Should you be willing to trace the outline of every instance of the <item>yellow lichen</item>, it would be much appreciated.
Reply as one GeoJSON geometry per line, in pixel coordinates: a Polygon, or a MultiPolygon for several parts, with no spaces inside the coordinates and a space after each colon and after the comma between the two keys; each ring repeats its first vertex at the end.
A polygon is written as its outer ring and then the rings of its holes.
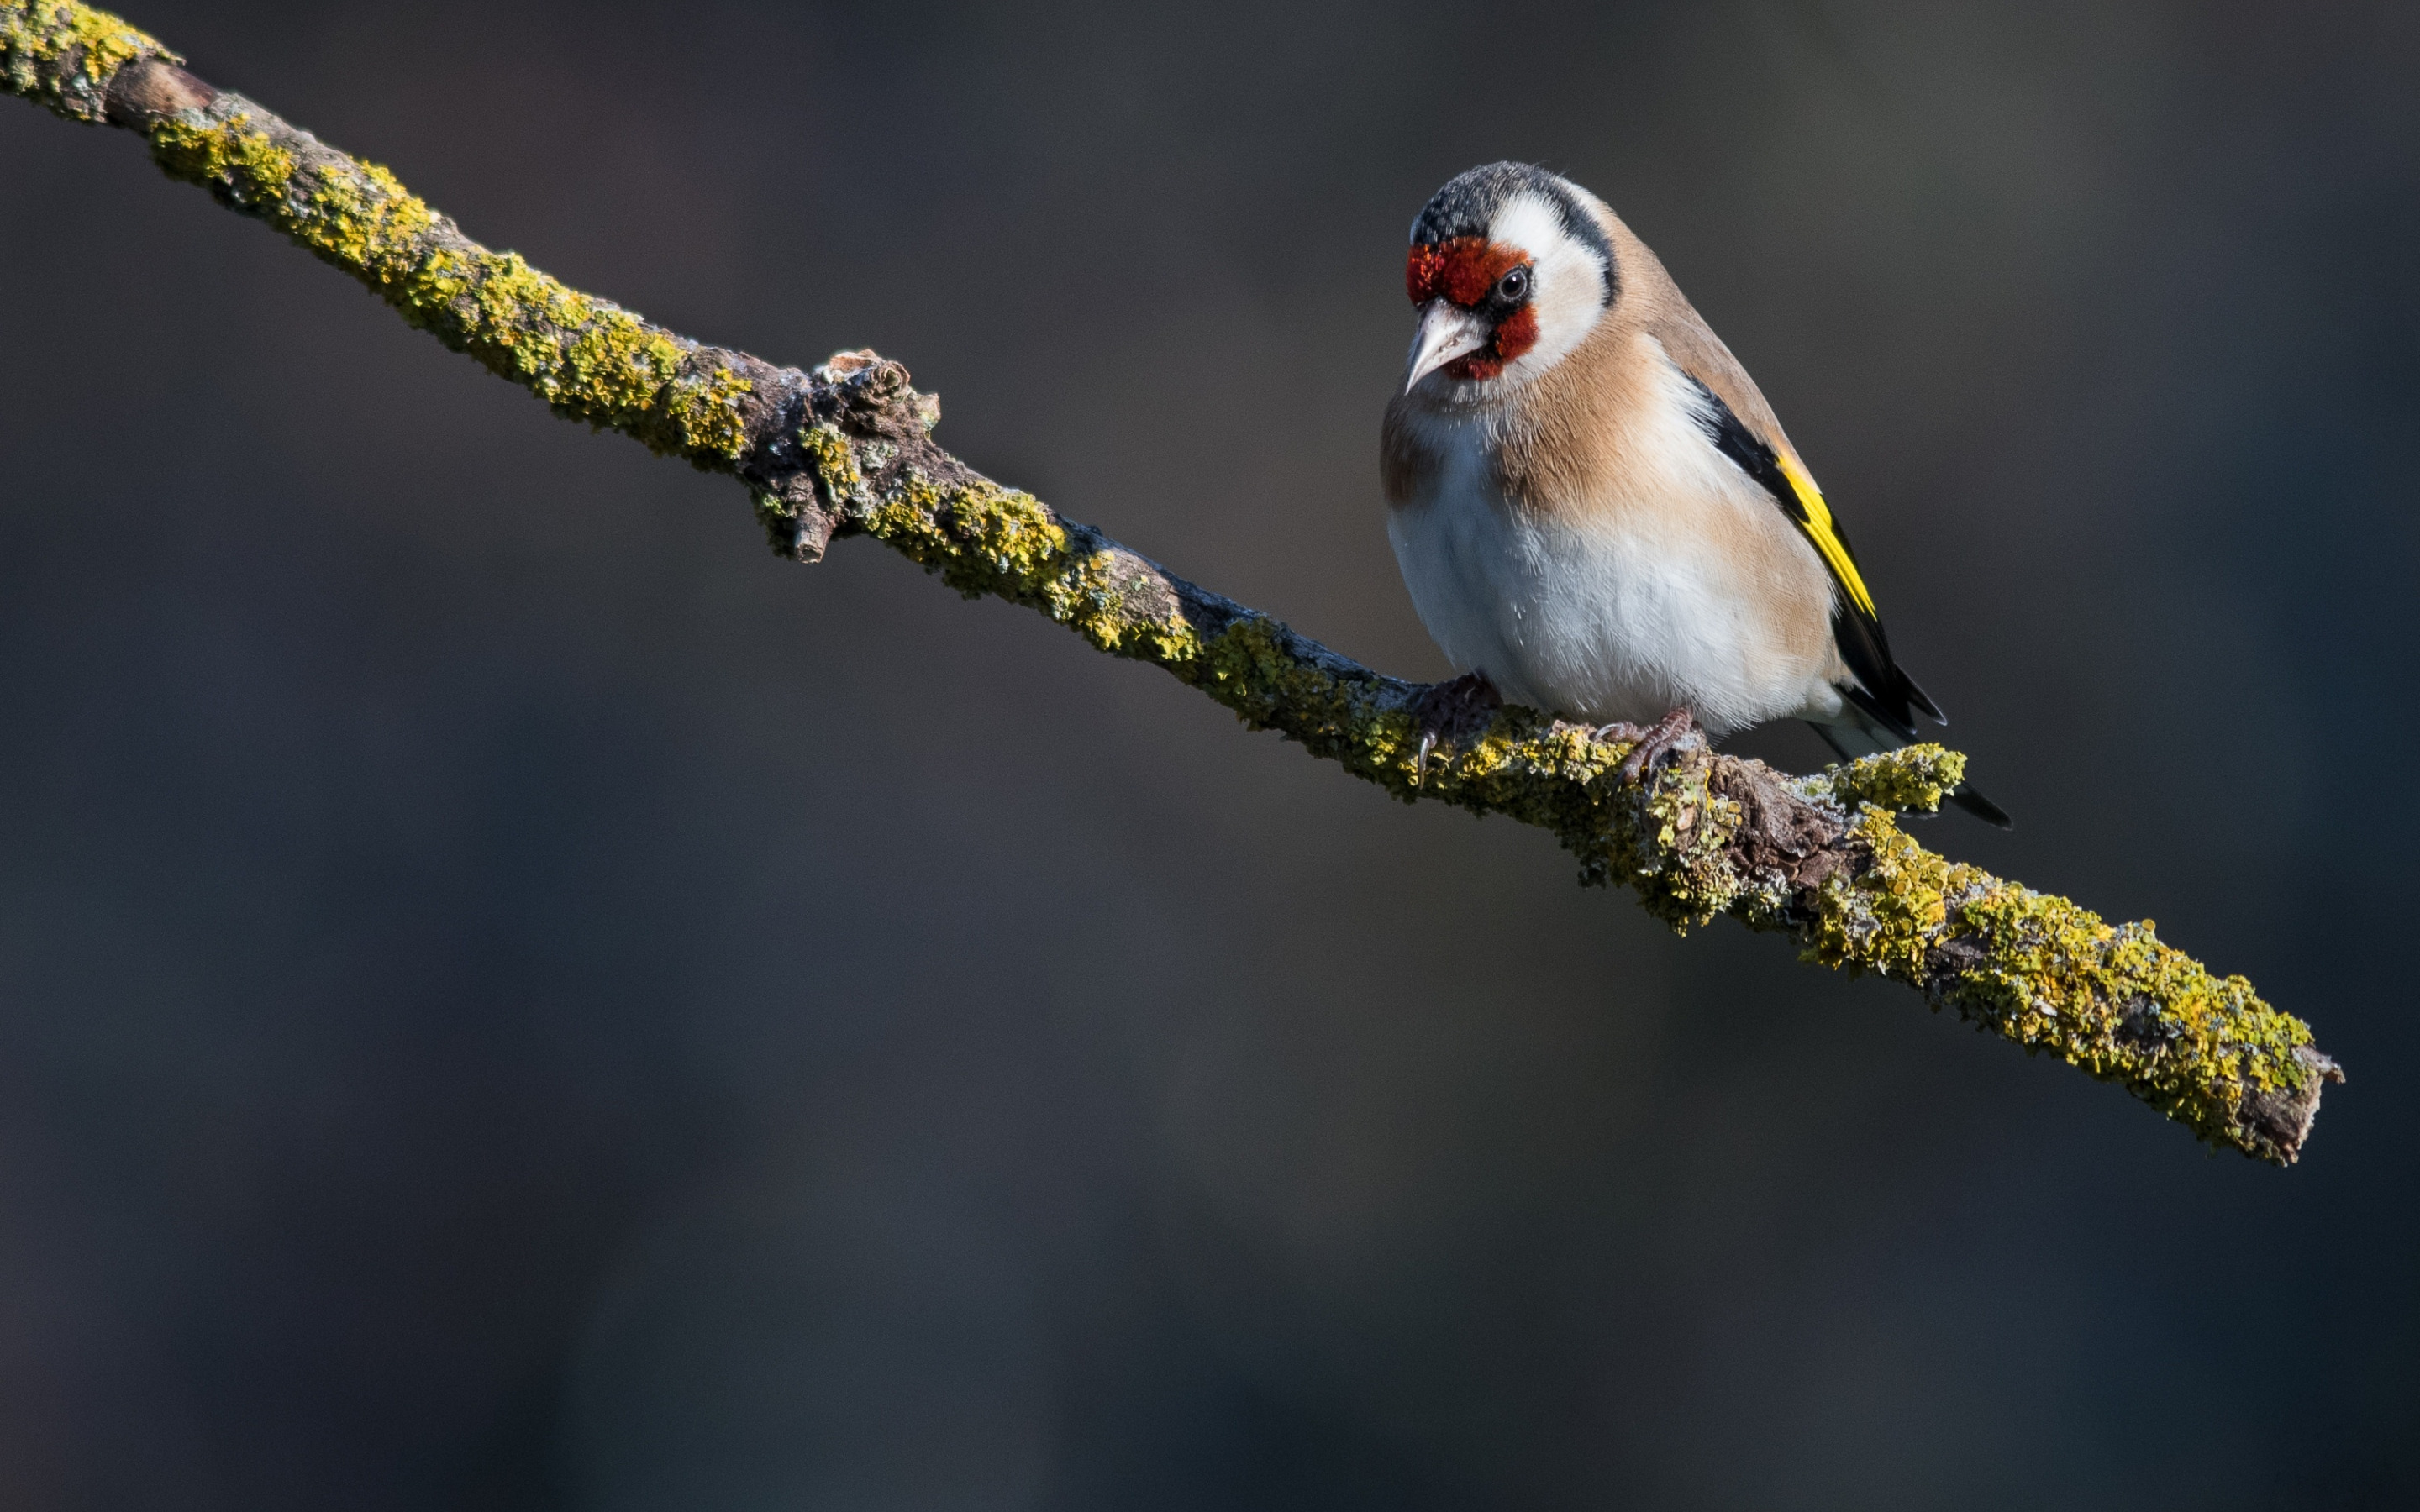
{"type": "MultiPolygon", "coordinates": [[[[1215,633],[1194,625],[1148,567],[1085,527],[1066,525],[1032,496],[977,479],[937,484],[901,462],[903,445],[813,424],[795,435],[827,504],[849,526],[876,535],[969,595],[993,594],[1043,610],[1105,651],[1162,665],[1256,726],[1276,730],[1405,799],[1431,798],[1545,827],[1580,860],[1585,880],[1632,885],[1649,910],[1683,930],[1728,911],[1754,927],[1793,930],[1812,961],[1915,984],[1978,1025],[2123,1085],[2206,1136],[2273,1160],[2292,1157],[2241,1122],[2245,1098],[2306,1087],[2308,1026],[2264,1004],[2241,977],[2217,978],[2140,924],[2113,926],[2066,900],[2042,896],[1925,851],[1898,827],[1893,811],[1933,809],[1962,777],[1963,757],[1926,745],[1851,764],[1801,787],[1851,811],[1846,860],[1819,886],[1747,874],[1735,853],[1744,813],[1702,755],[1665,764],[1644,782],[1622,781],[1616,767],[1629,748],[1524,709],[1501,709],[1482,730],[1457,732],[1434,752],[1402,687],[1306,647],[1272,619],[1220,610],[1215,633]]],[[[517,255],[473,245],[384,169],[329,151],[229,95],[151,128],[157,161],[358,278],[414,323],[572,416],[706,466],[730,468],[746,455],[753,385],[737,358],[676,338],[620,306],[567,287],[517,255]]],[[[0,73],[9,88],[78,118],[101,119],[109,78],[135,57],[170,54],[115,17],[61,0],[0,0],[0,73]]],[[[764,493],[758,509],[787,519],[786,505],[764,493]]],[[[930,400],[905,393],[929,424],[930,400]]]]}
{"type": "Polygon", "coordinates": [[[0,75],[9,92],[28,98],[69,118],[97,123],[104,119],[107,86],[118,70],[138,58],[156,57],[174,63],[182,60],[151,38],[115,15],[67,0],[0,0],[0,75]]]}
{"type": "Polygon", "coordinates": [[[1835,876],[1822,891],[1816,916],[1804,933],[1806,958],[1837,968],[1875,971],[1914,985],[1927,980],[1927,955],[1947,918],[1952,899],[1962,897],[1989,880],[1979,869],[1951,862],[1923,848],[1902,832],[1888,812],[1869,804],[1854,819],[1851,830],[1870,856],[1870,865],[1854,880],[1835,876]]]}
{"type": "Polygon", "coordinates": [[[1863,801],[1892,811],[1935,811],[1948,793],[1963,779],[1966,757],[1934,744],[1919,743],[1895,750],[1870,755],[1833,769],[1827,776],[1830,789],[1846,807],[1863,801]]]}
{"type": "MultiPolygon", "coordinates": [[[[665,390],[662,405],[667,428],[663,449],[705,463],[709,458],[734,462],[745,453],[749,440],[747,420],[739,400],[754,391],[752,381],[719,362],[711,362],[702,371],[677,378],[665,390]]],[[[574,378],[584,393],[596,390],[600,376],[626,372],[628,359],[616,352],[612,362],[599,363],[594,347],[570,352],[574,378]]],[[[664,347],[676,352],[666,340],[664,347]]]]}
{"type": "Polygon", "coordinates": [[[1068,545],[1068,533],[1032,496],[981,481],[944,491],[915,479],[862,517],[863,529],[930,569],[967,597],[989,594],[1042,606],[1041,589],[1062,570],[1068,545]]]}
{"type": "Polygon", "coordinates": [[[204,185],[236,207],[275,219],[297,167],[293,153],[255,126],[250,116],[239,110],[222,120],[206,117],[199,121],[172,117],[153,128],[151,142],[155,159],[173,176],[204,185]]]}
{"type": "Polygon", "coordinates": [[[1807,957],[1829,966],[1875,971],[1936,991],[1937,1001],[2034,1053],[2051,1053],[2097,1077],[2118,1082],[2208,1139],[2261,1153],[2239,1121],[2242,1101],[2252,1092],[2302,1088],[2315,1071],[2295,1052],[2312,1042],[2307,1025],[2265,1004],[2242,977],[2217,978],[2195,961],[2159,941],[2149,921],[2115,927],[2069,900],[2040,894],[1929,853],[1907,838],[1885,812],[1869,806],[1854,823],[1872,864],[1855,879],[1835,878],[1822,892],[1816,917],[1804,933],[1807,957]]]}
{"type": "Polygon", "coordinates": [[[566,417],[623,431],[657,449],[710,467],[728,467],[746,453],[750,434],[742,402],[752,382],[715,356],[684,372],[691,348],[628,309],[570,288],[511,252],[493,252],[464,241],[385,168],[328,153],[304,167],[295,151],[237,102],[161,122],[150,134],[155,157],[170,175],[202,184],[237,208],[260,217],[317,255],[353,275],[418,325],[507,379],[524,386],[566,417]]]}
{"type": "Polygon", "coordinates": [[[1212,697],[1256,726],[1283,729],[1309,743],[1349,743],[1358,711],[1353,690],[1322,666],[1303,661],[1285,642],[1282,627],[1265,617],[1249,614],[1227,626],[1202,645],[1197,683],[1212,697]]]}
{"type": "Polygon", "coordinates": [[[1649,911],[1681,933],[1703,925],[1730,908],[1744,891],[1744,880],[1727,859],[1726,848],[1740,821],[1739,805],[1709,788],[1710,766],[1702,763],[1681,763],[1669,768],[1647,786],[1628,837],[1629,881],[1649,911]]]}
{"type": "Polygon", "coordinates": [[[797,438],[799,448],[809,458],[825,499],[835,504],[844,504],[857,496],[862,481],[855,464],[853,452],[846,438],[830,424],[817,424],[801,428],[797,438]]]}
{"type": "Polygon", "coordinates": [[[2313,1041],[2306,1023],[2269,1007],[2242,977],[2217,978],[2195,960],[2158,940],[2150,921],[2114,926],[2070,901],[2001,883],[1990,892],[1961,906],[1954,933],[1980,947],[1978,965],[1961,977],[1950,999],[1962,1014],[2035,1051],[2048,1051],[2099,1077],[2124,1082],[2138,1095],[2213,1141],[2241,1142],[2231,1118],[2242,1096],[2302,1088],[2317,1072],[2296,1052],[2313,1041]]]}
{"type": "Polygon", "coordinates": [[[308,244],[317,255],[381,290],[406,281],[425,266],[424,237],[436,226],[437,217],[425,202],[407,192],[387,169],[374,163],[358,163],[351,172],[341,170],[319,175],[309,190],[305,209],[313,231],[308,244]]]}

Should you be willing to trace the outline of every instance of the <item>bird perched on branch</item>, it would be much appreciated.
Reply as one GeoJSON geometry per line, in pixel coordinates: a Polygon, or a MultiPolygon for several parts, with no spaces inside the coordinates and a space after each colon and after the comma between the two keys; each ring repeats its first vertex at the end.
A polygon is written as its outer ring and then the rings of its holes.
{"type": "MultiPolygon", "coordinates": [[[[1413,224],[1406,284],[1419,317],[1403,391],[1387,408],[1381,455],[1391,541],[1420,619],[1459,671],[1462,696],[1497,696],[1569,717],[1632,728],[1631,771],[1644,769],[1697,726],[1716,736],[1779,717],[1806,719],[1845,760],[1914,741],[1916,714],[1946,724],[1938,705],[1898,666],[1848,538],[1757,387],[1643,243],[1592,193],[1526,163],[1497,162],[1465,172],[1435,193],[1413,224]]],[[[2009,817],[1968,785],[1952,801],[1997,825],[2009,817]]]]}

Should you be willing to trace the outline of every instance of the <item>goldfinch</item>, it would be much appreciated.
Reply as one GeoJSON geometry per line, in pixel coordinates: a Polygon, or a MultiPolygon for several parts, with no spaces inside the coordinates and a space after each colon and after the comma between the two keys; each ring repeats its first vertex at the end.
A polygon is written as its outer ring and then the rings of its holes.
{"type": "MultiPolygon", "coordinates": [[[[1915,740],[1916,714],[1946,724],[1939,707],[1895,661],[1873,599],[1844,532],[1756,385],[1644,244],[1594,194],[1535,166],[1498,162],[1460,175],[1432,197],[1412,226],[1406,286],[1419,316],[1402,389],[1385,411],[1381,467],[1390,541],[1421,622],[1457,669],[1512,701],[1573,719],[1645,727],[1639,761],[1699,726],[1714,736],[1792,717],[1808,722],[1845,760],[1915,740]]],[[[1966,810],[2005,827],[2009,816],[1968,786],[1952,796],[1966,810]]]]}

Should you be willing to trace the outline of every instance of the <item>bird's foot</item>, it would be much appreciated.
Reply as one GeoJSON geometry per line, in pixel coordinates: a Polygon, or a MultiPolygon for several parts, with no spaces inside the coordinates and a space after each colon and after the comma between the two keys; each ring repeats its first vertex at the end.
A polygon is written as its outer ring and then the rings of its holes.
{"type": "Polygon", "coordinates": [[[1496,712],[1502,707],[1505,700],[1481,671],[1474,671],[1446,682],[1427,686],[1413,701],[1409,712],[1421,735],[1414,778],[1415,786],[1424,779],[1430,755],[1440,742],[1458,744],[1491,724],[1496,712]]]}
{"type": "Polygon", "coordinates": [[[1667,763],[1673,752],[1697,733],[1692,712],[1685,706],[1672,709],[1654,725],[1639,733],[1634,726],[1607,726],[1607,730],[1621,729],[1624,733],[1636,733],[1636,743],[1618,769],[1621,779],[1626,783],[1638,782],[1667,763]]]}

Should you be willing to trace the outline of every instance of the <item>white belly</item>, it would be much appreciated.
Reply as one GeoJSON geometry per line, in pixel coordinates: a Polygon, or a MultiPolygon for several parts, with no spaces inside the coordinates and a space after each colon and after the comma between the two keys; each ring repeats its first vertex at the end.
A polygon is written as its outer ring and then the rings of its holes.
{"type": "MultiPolygon", "coordinates": [[[[1409,592],[1425,626],[1458,670],[1482,671],[1510,701],[1576,719],[1647,723],[1684,704],[1715,734],[1776,717],[1833,713],[1840,701],[1829,683],[1828,579],[1812,594],[1803,578],[1774,593],[1769,550],[1759,573],[1742,561],[1737,510],[1764,510],[1772,519],[1747,516],[1756,531],[1788,523],[1755,484],[1693,435],[1710,468],[1684,455],[1677,466],[1635,470],[1632,485],[1662,493],[1568,518],[1514,509],[1499,497],[1479,448],[1456,446],[1426,487],[1391,513],[1388,531],[1409,592]],[[1823,621],[1823,634],[1776,619],[1792,614],[1823,621]]],[[[1792,556],[1794,538],[1783,539],[1785,576],[1823,571],[1809,547],[1792,556]]]]}

